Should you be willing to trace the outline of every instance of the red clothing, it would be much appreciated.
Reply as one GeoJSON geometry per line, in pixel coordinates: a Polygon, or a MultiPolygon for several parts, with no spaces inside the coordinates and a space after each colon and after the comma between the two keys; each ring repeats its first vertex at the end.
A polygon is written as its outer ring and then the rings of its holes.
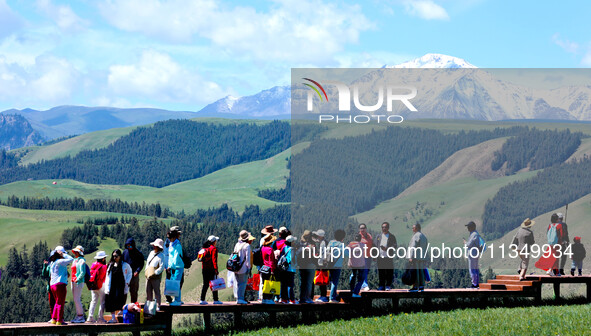
{"type": "Polygon", "coordinates": [[[206,259],[202,264],[202,269],[212,269],[216,271],[218,271],[218,262],[217,264],[218,256],[218,251],[216,246],[212,245],[207,248],[206,248],[208,255],[209,253],[210,258],[206,258],[206,259]]]}
{"type": "Polygon", "coordinates": [[[274,273],[277,265],[277,263],[274,252],[271,246],[263,246],[261,249],[264,265],[270,267],[272,272],[274,273]]]}
{"type": "Polygon", "coordinates": [[[101,289],[105,281],[106,277],[107,265],[101,263],[97,261],[93,263],[90,269],[90,281],[94,281],[96,276],[96,282],[98,286],[98,289],[101,289]]]}
{"type": "MultiPolygon", "coordinates": [[[[556,231],[558,240],[558,244],[562,244],[564,239],[564,236],[563,227],[561,223],[555,223],[556,225],[556,231]]],[[[547,231],[549,231],[553,223],[552,223],[550,224],[549,225],[547,231]]]]}
{"type": "Polygon", "coordinates": [[[63,283],[58,283],[50,286],[51,293],[52,292],[55,299],[55,303],[52,314],[52,318],[58,322],[63,323],[65,305],[65,301],[67,292],[67,285],[63,283]]]}
{"type": "Polygon", "coordinates": [[[365,245],[367,249],[365,251],[365,256],[366,258],[370,258],[370,251],[373,246],[373,240],[372,236],[368,233],[366,232],[364,235],[361,231],[360,233],[362,238],[361,238],[360,242],[365,244],[365,245]]]}

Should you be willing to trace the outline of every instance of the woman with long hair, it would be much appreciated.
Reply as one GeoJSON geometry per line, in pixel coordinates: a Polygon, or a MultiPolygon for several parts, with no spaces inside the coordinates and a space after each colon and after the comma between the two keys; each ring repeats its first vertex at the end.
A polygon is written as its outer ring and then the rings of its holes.
{"type": "Polygon", "coordinates": [[[108,323],[117,323],[116,315],[116,311],[122,310],[126,302],[129,289],[129,284],[132,277],[132,270],[130,265],[122,260],[122,251],[118,249],[112,252],[111,258],[107,267],[107,271],[105,283],[105,292],[106,296],[105,301],[105,310],[111,312],[111,318],[108,323]]]}

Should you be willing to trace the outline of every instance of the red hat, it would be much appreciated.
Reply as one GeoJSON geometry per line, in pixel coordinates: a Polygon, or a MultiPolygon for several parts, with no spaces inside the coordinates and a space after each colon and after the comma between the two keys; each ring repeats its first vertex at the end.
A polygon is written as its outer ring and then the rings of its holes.
{"type": "Polygon", "coordinates": [[[574,236],[574,241],[577,242],[579,242],[581,239],[581,237],[577,236],[575,238],[574,236]]]}

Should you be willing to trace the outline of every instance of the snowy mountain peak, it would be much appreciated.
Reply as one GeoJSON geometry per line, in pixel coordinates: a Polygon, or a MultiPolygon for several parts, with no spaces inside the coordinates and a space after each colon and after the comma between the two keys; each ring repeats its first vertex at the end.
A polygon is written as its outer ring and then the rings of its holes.
{"type": "Polygon", "coordinates": [[[385,65],[384,68],[478,68],[463,59],[447,55],[430,53],[423,56],[419,58],[393,66],[385,65]]]}

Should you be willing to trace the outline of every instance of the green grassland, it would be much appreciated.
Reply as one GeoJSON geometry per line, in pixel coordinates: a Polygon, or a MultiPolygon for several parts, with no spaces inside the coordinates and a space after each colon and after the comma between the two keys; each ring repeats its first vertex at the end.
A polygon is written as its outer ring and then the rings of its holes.
{"type": "MultiPolygon", "coordinates": [[[[586,305],[549,306],[508,308],[469,309],[449,311],[440,311],[425,313],[405,313],[397,315],[391,315],[324,322],[313,325],[301,325],[289,328],[265,328],[258,330],[238,333],[235,335],[280,335],[284,336],[295,335],[406,335],[479,335],[586,335],[590,333],[586,322],[591,310],[591,305],[586,305]]],[[[181,332],[177,334],[187,334],[181,332]]]]}
{"type": "Polygon", "coordinates": [[[11,195],[34,197],[65,198],[80,197],[86,199],[120,199],[130,202],[158,203],[175,211],[193,211],[210,207],[216,207],[226,203],[232,208],[241,211],[245,206],[253,204],[266,208],[273,206],[277,203],[257,196],[258,190],[270,188],[284,188],[289,172],[286,165],[292,150],[288,149],[268,159],[227,167],[197,179],[186,181],[161,188],[131,185],[97,185],[84,183],[72,180],[56,180],[57,184],[53,185],[53,180],[21,181],[0,186],[0,199],[5,199],[11,195]]]}

